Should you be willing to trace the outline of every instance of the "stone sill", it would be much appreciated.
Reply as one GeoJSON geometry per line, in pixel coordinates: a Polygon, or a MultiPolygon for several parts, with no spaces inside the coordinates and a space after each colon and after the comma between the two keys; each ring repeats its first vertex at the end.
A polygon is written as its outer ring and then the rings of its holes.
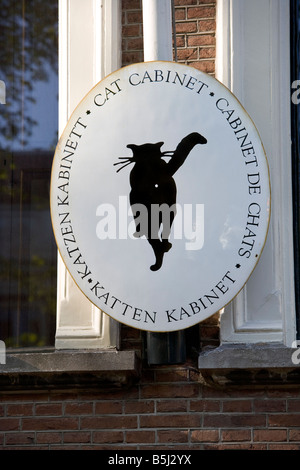
{"type": "Polygon", "coordinates": [[[135,351],[97,350],[76,350],[66,351],[55,350],[43,352],[6,352],[6,364],[0,364],[0,391],[7,390],[15,391],[19,390],[80,388],[106,386],[128,386],[138,378],[140,374],[140,362],[135,351]]]}
{"type": "MultiPolygon", "coordinates": [[[[198,367],[205,382],[210,386],[225,387],[241,387],[246,388],[250,386],[261,387],[271,386],[275,387],[299,386],[300,382],[300,365],[292,363],[292,355],[297,349],[289,348],[280,343],[272,343],[270,344],[225,344],[213,349],[208,349],[200,353],[198,360],[198,367]]],[[[297,353],[296,358],[300,359],[300,353],[297,353]]]]}

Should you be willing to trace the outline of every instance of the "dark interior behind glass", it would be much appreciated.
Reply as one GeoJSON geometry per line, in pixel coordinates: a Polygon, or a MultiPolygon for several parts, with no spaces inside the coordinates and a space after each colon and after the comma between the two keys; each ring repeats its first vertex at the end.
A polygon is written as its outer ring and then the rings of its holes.
{"type": "Polygon", "coordinates": [[[49,205],[49,195],[51,166],[58,134],[58,10],[57,1],[31,0],[0,0],[0,172],[0,260],[1,264],[0,285],[0,339],[6,342],[6,347],[45,346],[54,344],[56,299],[56,264],[57,252],[51,224],[49,205]]]}

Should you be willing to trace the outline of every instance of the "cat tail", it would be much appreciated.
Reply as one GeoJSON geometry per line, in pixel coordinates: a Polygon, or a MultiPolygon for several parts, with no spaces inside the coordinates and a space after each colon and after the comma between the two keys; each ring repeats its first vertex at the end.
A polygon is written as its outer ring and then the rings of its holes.
{"type": "Polygon", "coordinates": [[[181,167],[189,154],[194,147],[198,144],[207,144],[207,139],[197,132],[193,132],[182,139],[178,145],[172,157],[168,163],[168,174],[172,175],[181,167]]]}

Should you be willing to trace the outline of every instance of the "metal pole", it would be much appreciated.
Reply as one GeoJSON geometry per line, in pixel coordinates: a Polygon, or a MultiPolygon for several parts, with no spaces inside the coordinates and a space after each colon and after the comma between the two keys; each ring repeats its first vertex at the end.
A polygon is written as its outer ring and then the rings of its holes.
{"type": "MultiPolygon", "coordinates": [[[[144,61],[153,61],[158,60],[173,61],[172,34],[172,0],[143,0],[143,20],[144,42],[144,61]]],[[[185,336],[184,331],[175,331],[177,332],[157,333],[147,332],[147,355],[149,364],[163,364],[180,363],[185,362],[185,336]]]]}

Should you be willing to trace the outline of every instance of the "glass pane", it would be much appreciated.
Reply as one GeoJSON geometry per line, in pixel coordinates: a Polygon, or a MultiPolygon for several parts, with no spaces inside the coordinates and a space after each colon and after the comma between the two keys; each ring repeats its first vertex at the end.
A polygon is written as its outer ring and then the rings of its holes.
{"type": "Polygon", "coordinates": [[[299,162],[300,154],[300,92],[300,40],[300,0],[290,0],[291,34],[291,73],[292,89],[291,120],[292,142],[292,163],[293,185],[293,201],[294,223],[294,242],[295,264],[295,289],[296,301],[297,323],[297,334],[300,339],[300,160],[299,162]]]}
{"type": "Polygon", "coordinates": [[[49,204],[50,175],[52,161],[58,133],[58,88],[57,65],[58,56],[57,43],[58,11],[57,0],[0,0],[0,261],[1,265],[0,282],[0,339],[5,341],[7,347],[41,346],[54,344],[56,288],[56,246],[52,231],[49,204]]]}

